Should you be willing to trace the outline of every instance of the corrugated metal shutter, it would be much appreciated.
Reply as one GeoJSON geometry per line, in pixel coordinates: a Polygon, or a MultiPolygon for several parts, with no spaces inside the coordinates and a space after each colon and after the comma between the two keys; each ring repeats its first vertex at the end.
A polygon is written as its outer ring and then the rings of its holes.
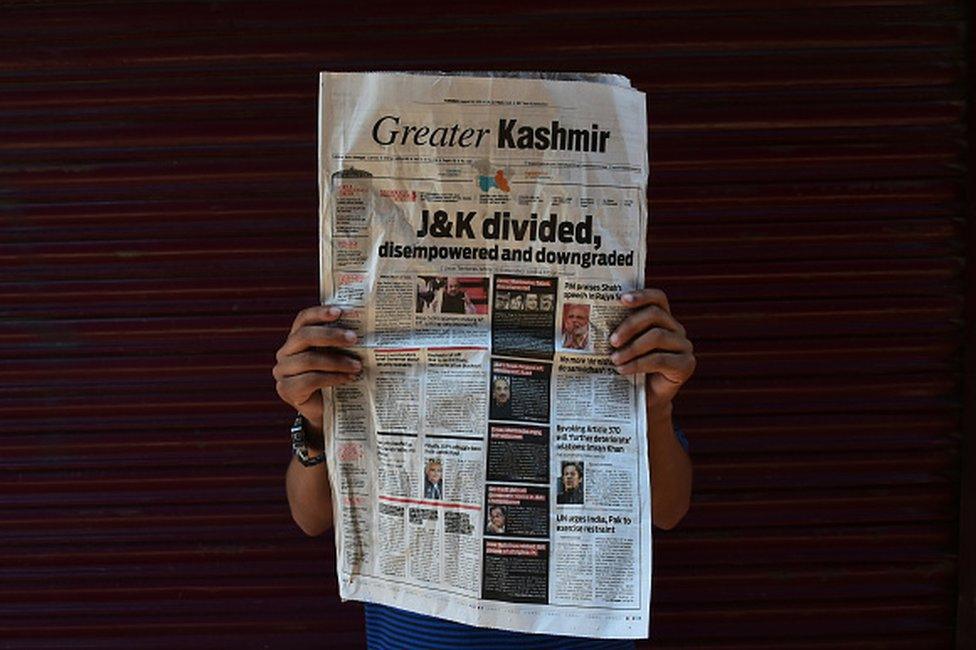
{"type": "Polygon", "coordinates": [[[696,344],[701,363],[677,410],[692,442],[697,471],[695,504],[682,528],[657,537],[654,647],[769,648],[922,648],[951,646],[955,614],[960,430],[961,238],[965,129],[964,11],[962,3],[919,0],[687,2],[536,3],[514,12],[482,3],[458,4],[228,2],[193,3],[9,2],[0,11],[0,640],[5,647],[343,647],[361,639],[359,607],[336,603],[331,544],[303,538],[288,516],[283,490],[289,411],[275,399],[269,368],[293,313],[316,297],[315,73],[321,69],[582,69],[624,72],[650,95],[652,170],[651,284],[665,288],[696,344]]]}

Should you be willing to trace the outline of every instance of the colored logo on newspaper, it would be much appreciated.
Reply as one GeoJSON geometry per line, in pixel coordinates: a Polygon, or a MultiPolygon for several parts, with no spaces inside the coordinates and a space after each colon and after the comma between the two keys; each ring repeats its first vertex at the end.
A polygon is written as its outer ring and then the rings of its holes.
{"type": "Polygon", "coordinates": [[[488,192],[491,188],[496,188],[504,192],[509,192],[510,190],[508,181],[505,176],[503,169],[496,170],[495,176],[481,175],[478,176],[478,183],[482,192],[488,192]]]}
{"type": "Polygon", "coordinates": [[[477,176],[477,183],[481,191],[486,193],[495,188],[506,193],[510,191],[509,181],[506,168],[498,168],[494,166],[488,158],[483,158],[472,163],[472,167],[476,170],[477,176]]]}

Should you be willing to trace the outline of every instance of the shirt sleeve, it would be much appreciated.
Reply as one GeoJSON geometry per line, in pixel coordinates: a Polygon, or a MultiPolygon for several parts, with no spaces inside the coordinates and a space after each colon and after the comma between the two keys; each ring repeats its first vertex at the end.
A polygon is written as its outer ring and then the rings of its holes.
{"type": "Polygon", "coordinates": [[[677,439],[685,451],[686,453],[690,453],[690,446],[688,441],[683,430],[676,421],[673,420],[673,427],[675,435],[677,439]]]}

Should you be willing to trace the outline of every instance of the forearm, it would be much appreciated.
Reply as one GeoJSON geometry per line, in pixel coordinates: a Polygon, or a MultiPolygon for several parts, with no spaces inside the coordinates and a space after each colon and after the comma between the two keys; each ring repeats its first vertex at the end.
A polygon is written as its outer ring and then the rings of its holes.
{"type": "MultiPolygon", "coordinates": [[[[292,457],[286,473],[286,492],[293,519],[308,536],[318,536],[330,529],[333,523],[332,506],[332,496],[325,462],[308,468],[302,465],[296,457],[292,457]]],[[[318,450],[310,450],[313,456],[318,450]]]]}
{"type": "Polygon", "coordinates": [[[672,420],[672,408],[669,402],[666,406],[648,410],[648,449],[651,479],[652,509],[653,522],[657,527],[667,529],[675,527],[687,513],[690,503],[692,480],[692,465],[689,457],[675,435],[672,420]]]}

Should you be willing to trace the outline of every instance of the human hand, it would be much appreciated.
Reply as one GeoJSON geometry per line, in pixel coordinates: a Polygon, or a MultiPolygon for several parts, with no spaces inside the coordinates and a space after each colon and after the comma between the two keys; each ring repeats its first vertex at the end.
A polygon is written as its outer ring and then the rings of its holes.
{"type": "Polygon", "coordinates": [[[332,306],[306,308],[298,314],[293,323],[288,338],[276,354],[276,364],[273,369],[277,392],[284,401],[298,410],[316,431],[321,430],[323,414],[322,388],[339,385],[354,380],[362,368],[361,362],[342,348],[354,345],[358,339],[355,332],[334,325],[342,313],[340,308],[332,306]]]}
{"type": "Polygon", "coordinates": [[[671,315],[667,295],[659,289],[648,288],[623,294],[621,300],[623,304],[634,310],[616,329],[610,338],[611,345],[617,349],[610,357],[618,372],[625,375],[647,373],[650,404],[652,408],[669,404],[681,387],[692,375],[696,366],[692,343],[687,338],[685,328],[671,315]]]}

